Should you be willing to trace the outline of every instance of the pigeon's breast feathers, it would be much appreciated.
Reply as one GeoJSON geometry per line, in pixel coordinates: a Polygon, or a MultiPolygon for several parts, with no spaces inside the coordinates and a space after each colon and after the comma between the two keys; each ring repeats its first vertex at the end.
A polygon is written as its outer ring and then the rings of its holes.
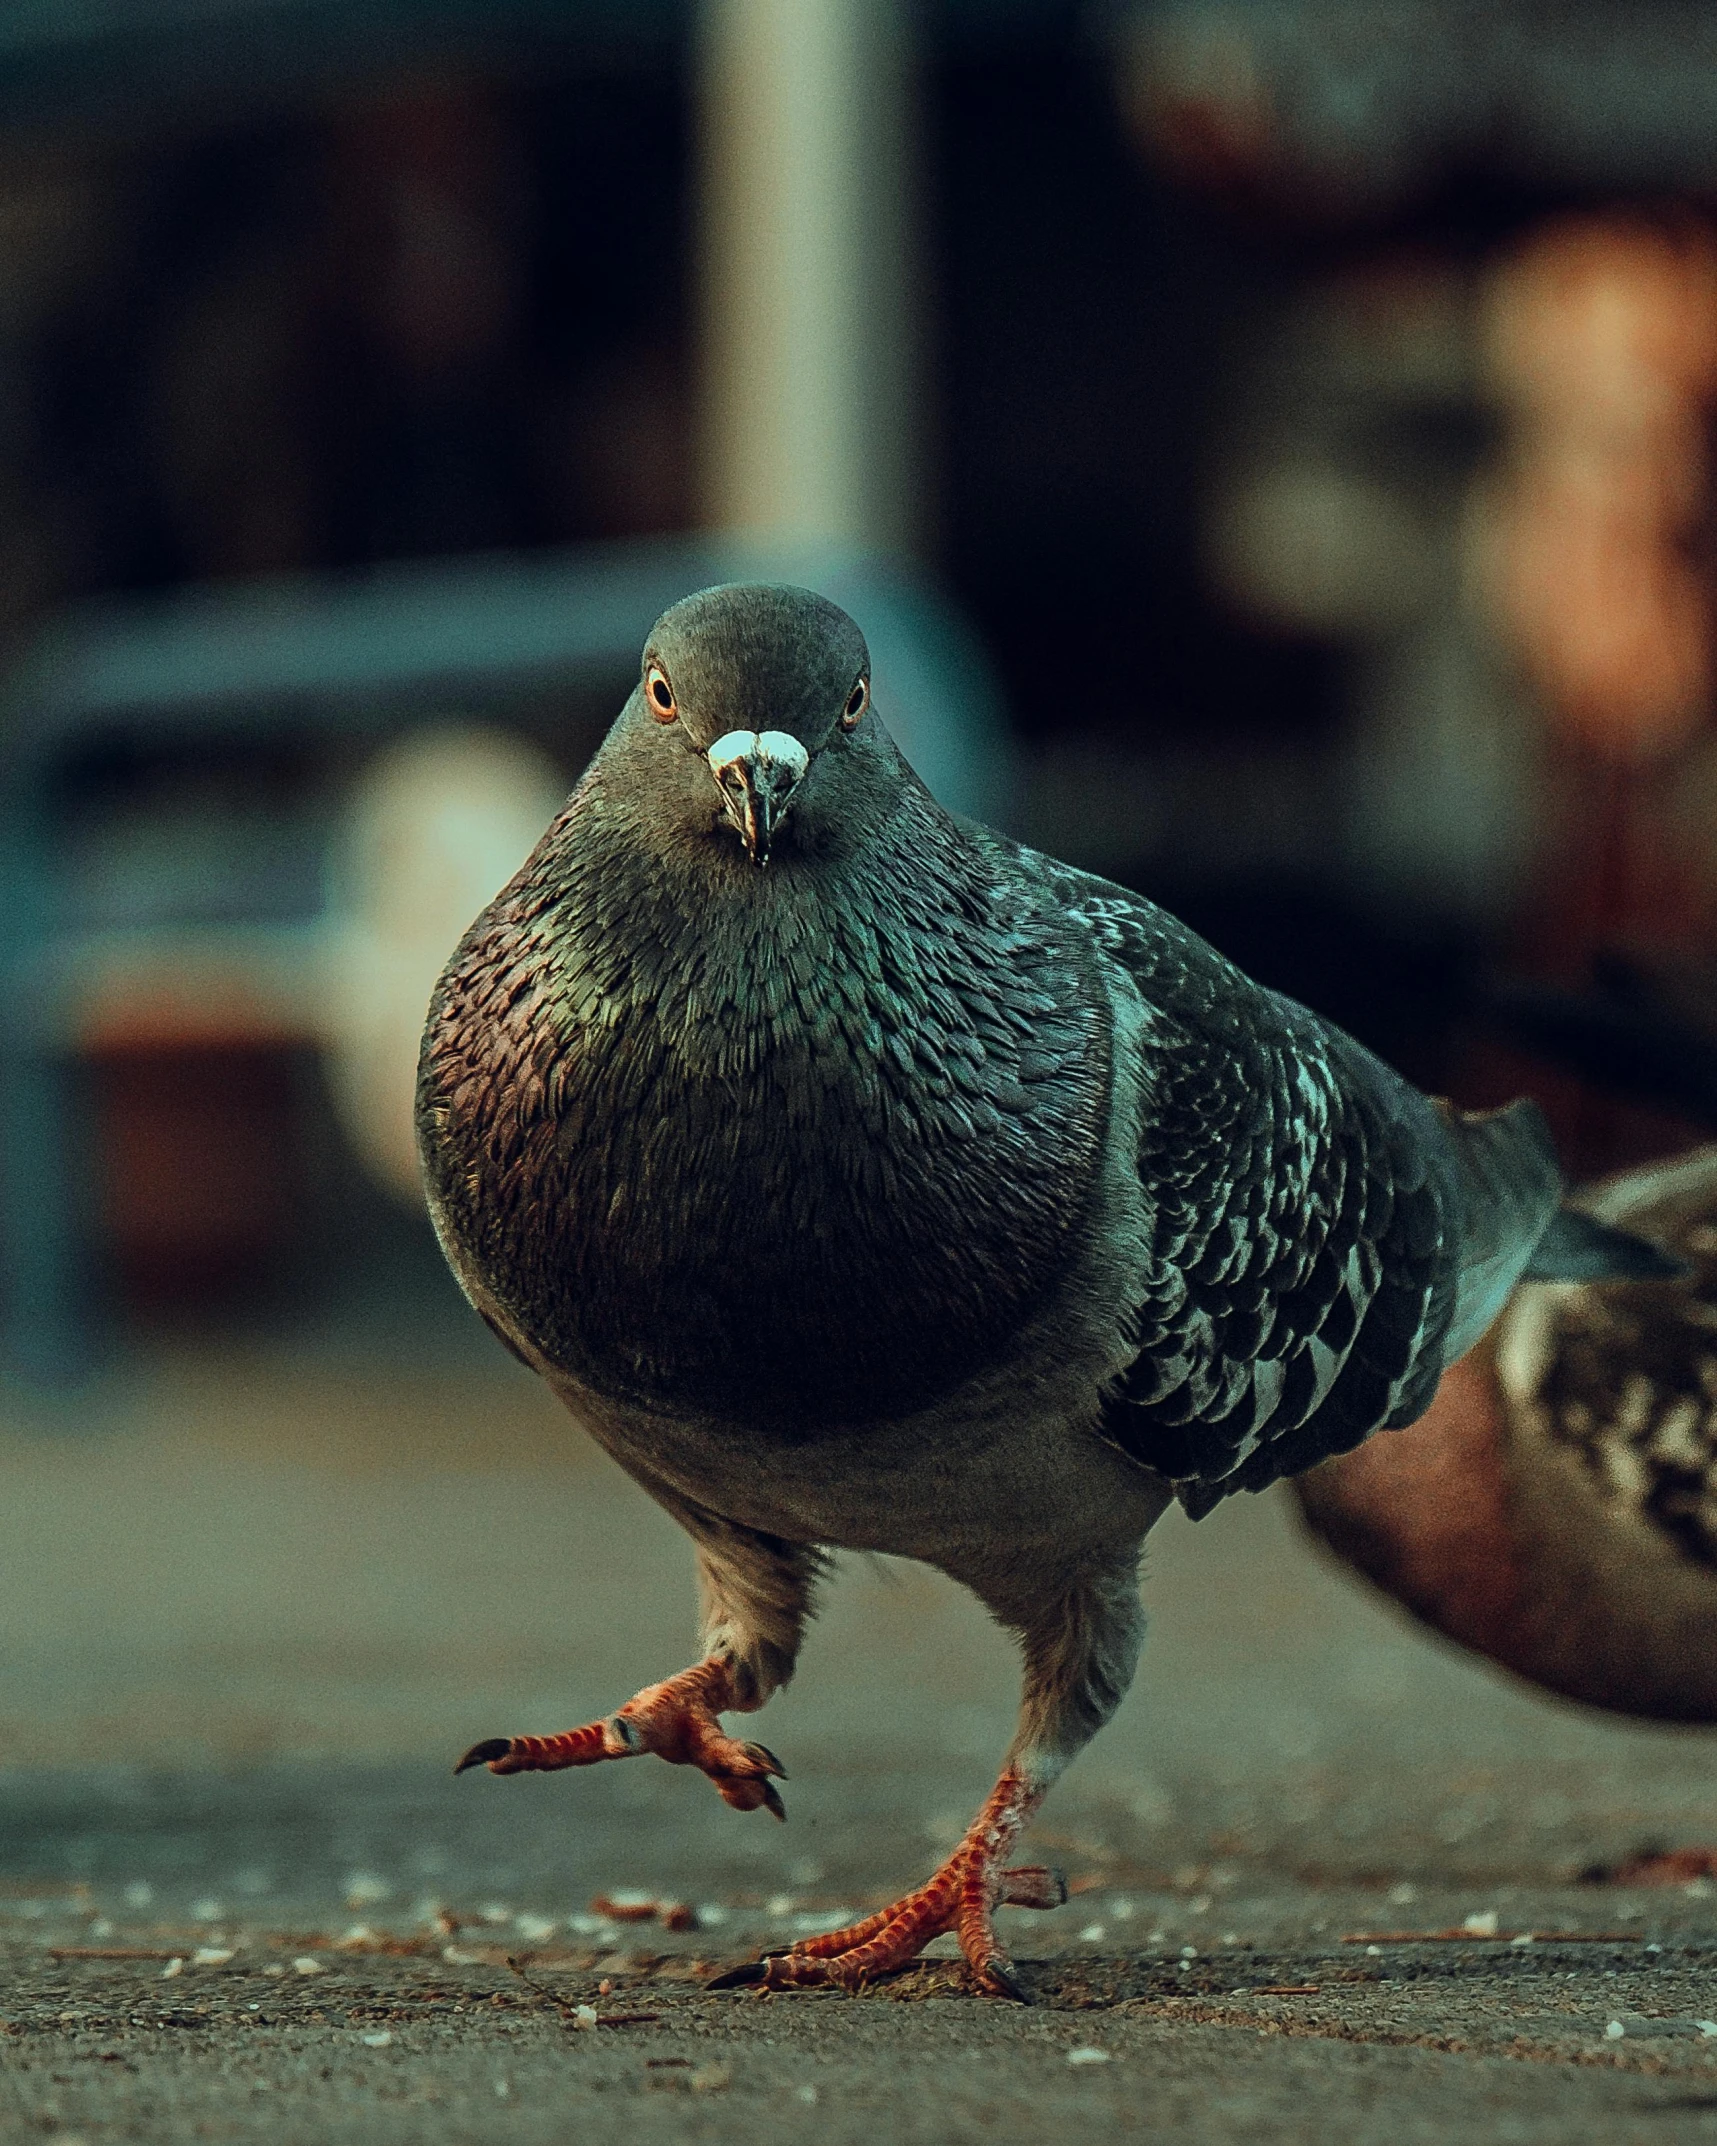
{"type": "MultiPolygon", "coordinates": [[[[875,722],[843,723],[858,672],[836,663],[823,687],[831,721],[735,695],[695,727],[634,704],[522,873],[473,927],[448,967],[431,1010],[420,1079],[420,1127],[431,1200],[456,1266],[547,1359],[606,1398],[777,1426],[795,1436],[925,1407],[1004,1355],[1067,1266],[1096,1180],[1108,1110],[1110,1021],[1091,942],[1041,889],[1000,871],[988,840],[940,812],[875,722]],[[808,760],[763,870],[713,778],[701,731],[797,735],[808,760]]],[[[683,674],[664,673],[676,701],[689,697],[683,674]]]]}

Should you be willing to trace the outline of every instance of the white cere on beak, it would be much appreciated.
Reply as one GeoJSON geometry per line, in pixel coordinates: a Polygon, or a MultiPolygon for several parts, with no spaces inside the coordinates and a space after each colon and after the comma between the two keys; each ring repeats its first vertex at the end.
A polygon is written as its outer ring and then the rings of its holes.
{"type": "Polygon", "coordinates": [[[791,734],[776,730],[759,733],[747,730],[734,730],[717,739],[708,750],[708,761],[718,783],[723,781],[724,773],[743,760],[749,760],[759,769],[779,770],[787,788],[795,787],[808,768],[810,755],[804,745],[791,734]]]}
{"type": "Polygon", "coordinates": [[[707,759],[731,825],[740,836],[755,864],[767,863],[772,839],[793,793],[808,769],[810,756],[802,742],[787,732],[735,730],[717,739],[708,750],[707,759]]]}

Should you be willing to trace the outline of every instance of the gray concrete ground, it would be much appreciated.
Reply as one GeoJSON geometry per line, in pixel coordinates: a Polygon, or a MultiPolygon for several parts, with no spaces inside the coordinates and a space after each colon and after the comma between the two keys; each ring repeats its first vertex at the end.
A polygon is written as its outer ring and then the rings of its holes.
{"type": "Polygon", "coordinates": [[[1650,1889],[1581,1879],[1645,1846],[1717,1843],[1713,1738],[1585,1717],[1519,1690],[1417,1634],[1312,1555],[1281,1498],[1238,1500],[1195,1529],[1171,1517],[1152,1547],[1148,1663],[1122,1715],[1055,1795],[1028,1845],[1074,1881],[1066,1909],[1005,1917],[1035,2008],[972,1999],[945,1957],[861,1998],[701,1993],[708,1970],[882,1900],[921,1876],[985,1792],[1012,1721],[1010,1650],[956,1590],[910,1567],[854,1562],[839,1577],[794,1685],[759,1729],[790,1768],[787,1826],[729,1812],[699,1777],[645,1760],[556,1777],[450,1777],[450,1760],[478,1735],[567,1726],[687,1660],[691,1566],[678,1533],[501,1357],[398,1368],[256,1350],[163,1358],[92,1430],[17,1424],[0,1436],[0,1950],[0,2140],[567,2141],[613,2126],[635,2139],[999,2141],[1146,2136],[1191,2140],[1717,2140],[1717,1899],[1710,1881],[1650,1889]],[[691,1928],[616,1917],[591,1903],[626,1891],[689,1908],[691,1928]]]}

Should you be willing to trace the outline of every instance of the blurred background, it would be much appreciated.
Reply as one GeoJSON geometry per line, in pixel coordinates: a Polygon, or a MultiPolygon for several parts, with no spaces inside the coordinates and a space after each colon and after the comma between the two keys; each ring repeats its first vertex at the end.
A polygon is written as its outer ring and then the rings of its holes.
{"type": "MultiPolygon", "coordinates": [[[[17,1751],[77,1749],[98,1700],[63,1699],[68,1646],[98,1687],[153,1617],[180,1634],[141,1671],[134,1735],[194,1733],[160,1694],[249,1676],[240,1744],[282,1717],[278,1616],[234,1612],[253,1582],[276,1607],[316,1574],[287,1742],[330,1707],[327,1665],[382,1602],[339,1592],[376,1528],[394,1622],[457,1566],[447,1514],[423,1535],[401,1483],[413,1468],[469,1482],[513,1439],[526,1504],[545,1451],[582,1451],[464,1311],[423,1218],[409,1140],[410,1077],[428,988],[460,929],[517,865],[620,706],[650,619],[690,587],[759,571],[816,583],[856,612],[877,656],[877,703],[943,800],[1165,901],[1256,974],[1335,1016],[1418,1081],[1474,1105],[1537,1092],[1578,1175],[1691,1141],[1698,1097],[1618,1098],[1533,1053],[1619,950],[1700,992],[1717,952],[1717,757],[1711,420],[1717,397],[1717,17],[1681,0],[701,0],[13,0],[0,17],[0,1363],[15,1582],[1,1609],[34,1679],[3,1726],[17,1751]],[[301,1502],[269,1472],[284,1453],[334,1473],[301,1502]],[[342,1524],[346,1456],[390,1485],[342,1524]]],[[[464,1720],[504,1650],[496,1608],[438,1687],[470,1733],[560,1721],[464,1720]]],[[[399,1633],[347,1690],[354,1721],[398,1667],[399,1633]]],[[[547,1640],[532,1640],[527,1698],[549,1682],[547,1640]]]]}
{"type": "Polygon", "coordinates": [[[764,569],[820,582],[872,630],[883,707],[944,799],[1167,901],[1258,974],[1334,1014],[1423,1083],[1480,1103],[1535,1084],[1585,1173],[1679,1144],[1685,1130],[1525,1065],[1493,1017],[1497,977],[1573,984],[1616,942],[1698,957],[1712,940],[1717,879],[1709,423],[1717,382],[1717,32],[1695,7],[1080,0],[147,0],[121,8],[25,0],[0,24],[0,951],[10,975],[0,1020],[0,1339],[13,1379],[52,1388],[172,1329],[368,1320],[378,1339],[450,1311],[416,1200],[406,1109],[421,1004],[452,938],[518,861],[612,716],[656,608],[702,580],[764,569]]]}
{"type": "Polygon", "coordinates": [[[1478,1103],[1535,1085],[1584,1173],[1679,1144],[1685,1128],[1527,1065],[1494,1017],[1498,978],[1573,985],[1617,942],[1700,959],[1717,897],[1709,425],[1717,384],[1717,32],[1695,7],[1113,0],[143,0],[123,8],[22,0],[0,25],[0,1116],[0,1346],[14,1382],[49,1390],[170,1332],[366,1322],[379,1344],[451,1312],[415,1196],[405,1109],[426,989],[461,925],[514,866],[611,718],[655,609],[702,580],[761,570],[817,581],[856,608],[877,646],[881,704],[945,800],[1164,899],[1256,973],[1334,1014],[1423,1083],[1478,1103]]]}

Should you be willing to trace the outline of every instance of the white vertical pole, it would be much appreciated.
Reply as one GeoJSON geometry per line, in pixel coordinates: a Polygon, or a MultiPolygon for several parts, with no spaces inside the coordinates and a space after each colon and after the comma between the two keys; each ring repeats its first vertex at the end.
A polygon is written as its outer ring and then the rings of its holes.
{"type": "Polygon", "coordinates": [[[914,101],[907,0],[704,0],[701,47],[702,505],[707,523],[769,536],[910,551],[922,538],[915,335],[914,101]]]}

